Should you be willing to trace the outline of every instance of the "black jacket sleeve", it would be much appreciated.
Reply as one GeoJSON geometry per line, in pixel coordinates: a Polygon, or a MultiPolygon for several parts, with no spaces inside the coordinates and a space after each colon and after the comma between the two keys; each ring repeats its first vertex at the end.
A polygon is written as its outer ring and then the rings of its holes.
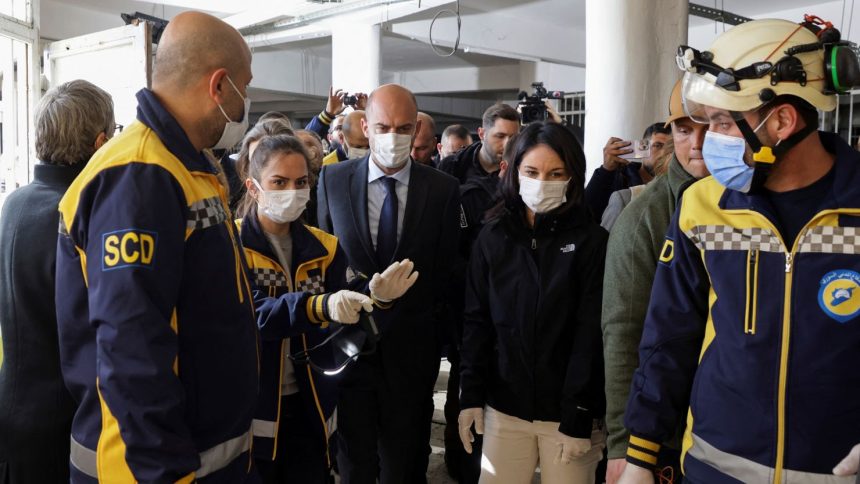
{"type": "Polygon", "coordinates": [[[472,255],[466,278],[463,337],[461,352],[461,374],[460,409],[468,408],[483,407],[486,402],[493,354],[493,343],[496,338],[495,330],[490,316],[489,295],[489,267],[485,253],[481,248],[481,237],[490,235],[486,228],[479,237],[472,255]]]}
{"type": "Polygon", "coordinates": [[[608,205],[610,196],[613,192],[623,188],[619,182],[620,174],[620,170],[612,171],[607,170],[601,166],[594,171],[591,178],[585,188],[585,200],[586,204],[591,211],[593,218],[597,223],[601,223],[602,215],[608,205]]]}

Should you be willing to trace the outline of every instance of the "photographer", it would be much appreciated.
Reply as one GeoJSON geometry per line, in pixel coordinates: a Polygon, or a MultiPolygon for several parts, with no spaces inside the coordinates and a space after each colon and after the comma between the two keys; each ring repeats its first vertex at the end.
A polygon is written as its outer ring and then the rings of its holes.
{"type": "MultiPolygon", "coordinates": [[[[363,93],[357,93],[350,95],[342,89],[336,89],[330,86],[328,99],[324,110],[312,119],[305,127],[305,129],[316,133],[322,138],[326,138],[329,133],[329,129],[334,119],[343,113],[347,106],[351,106],[356,110],[364,110],[367,102],[367,95],[363,93]]],[[[342,161],[348,159],[347,153],[342,146],[338,146],[330,151],[337,153],[338,161],[342,161]]],[[[332,133],[331,143],[334,147],[336,133],[332,133]]]]}
{"type": "MultiPolygon", "coordinates": [[[[651,162],[652,157],[641,162],[628,160],[621,156],[634,153],[632,141],[626,141],[612,136],[603,148],[604,156],[603,165],[595,170],[586,187],[585,200],[595,219],[599,222],[613,192],[634,186],[647,183],[654,177],[651,162]]],[[[671,135],[671,128],[664,127],[664,123],[655,123],[648,127],[643,134],[643,138],[659,146],[663,145],[671,135]]]]}
{"type": "Polygon", "coordinates": [[[562,99],[565,94],[561,91],[549,91],[544,87],[542,82],[532,82],[533,94],[529,95],[525,91],[521,91],[518,96],[519,102],[517,108],[524,126],[533,122],[542,122],[547,121],[559,124],[563,124],[563,120],[548,99],[562,99]]]}

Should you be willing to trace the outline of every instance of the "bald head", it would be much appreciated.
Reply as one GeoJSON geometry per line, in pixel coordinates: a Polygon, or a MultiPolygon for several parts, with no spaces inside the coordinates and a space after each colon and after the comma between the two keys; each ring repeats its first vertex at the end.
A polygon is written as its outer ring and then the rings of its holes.
{"type": "Polygon", "coordinates": [[[368,99],[366,113],[369,119],[373,114],[377,110],[393,109],[391,108],[410,110],[413,118],[417,116],[417,101],[413,93],[407,89],[397,84],[386,84],[375,89],[370,95],[368,99]]]}
{"type": "Polygon", "coordinates": [[[346,149],[351,148],[367,149],[369,145],[367,137],[363,134],[361,121],[366,119],[364,111],[359,110],[355,110],[345,116],[342,127],[342,132],[344,141],[347,146],[346,149]]]}
{"type": "Polygon", "coordinates": [[[417,105],[415,97],[410,91],[396,84],[386,84],[373,91],[368,98],[366,114],[366,120],[362,121],[363,132],[368,139],[372,155],[371,159],[389,176],[405,167],[409,157],[409,152],[403,153],[404,143],[408,143],[411,151],[413,138],[420,123],[417,119],[417,105]],[[391,152],[385,146],[392,141],[397,144],[396,148],[398,152],[394,157],[387,155],[391,152]]]}
{"type": "Polygon", "coordinates": [[[419,122],[419,127],[415,135],[411,154],[412,158],[421,163],[426,165],[431,164],[436,146],[436,127],[435,122],[431,116],[422,112],[417,112],[417,118],[419,122]]]}
{"type": "Polygon", "coordinates": [[[194,86],[214,71],[221,68],[227,69],[228,74],[235,77],[247,71],[250,78],[251,53],[241,34],[235,29],[221,20],[208,14],[190,11],[179,14],[166,27],[159,44],[154,64],[153,81],[153,90],[184,91],[194,86]]]}

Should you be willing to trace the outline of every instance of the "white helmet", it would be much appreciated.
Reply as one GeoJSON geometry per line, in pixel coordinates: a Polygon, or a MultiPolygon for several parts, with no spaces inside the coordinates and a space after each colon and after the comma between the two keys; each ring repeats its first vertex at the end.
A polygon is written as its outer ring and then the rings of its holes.
{"type": "Polygon", "coordinates": [[[805,100],[822,111],[830,111],[836,108],[835,92],[841,91],[835,65],[842,67],[842,59],[847,53],[856,66],[856,56],[839,38],[838,31],[816,17],[807,16],[806,22],[798,24],[785,20],[770,19],[756,20],[741,24],[720,35],[706,52],[699,52],[687,46],[680,46],[677,59],[679,67],[685,71],[682,92],[686,112],[692,117],[701,112],[701,106],[709,106],[733,112],[751,111],[781,95],[792,95],[805,100]],[[838,53],[840,62],[834,62],[838,53]]]}

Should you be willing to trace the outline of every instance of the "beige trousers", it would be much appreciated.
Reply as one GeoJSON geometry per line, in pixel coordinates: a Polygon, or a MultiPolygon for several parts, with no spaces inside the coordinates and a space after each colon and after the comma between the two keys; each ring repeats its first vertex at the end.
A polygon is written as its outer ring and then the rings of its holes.
{"type": "Polygon", "coordinates": [[[601,459],[606,437],[605,429],[595,428],[591,434],[592,447],[587,453],[567,464],[559,463],[562,448],[559,442],[558,422],[540,421],[529,422],[500,412],[487,406],[484,413],[484,430],[481,467],[480,484],[531,484],[536,468],[540,465],[541,484],[594,484],[596,467],[601,459]]]}

